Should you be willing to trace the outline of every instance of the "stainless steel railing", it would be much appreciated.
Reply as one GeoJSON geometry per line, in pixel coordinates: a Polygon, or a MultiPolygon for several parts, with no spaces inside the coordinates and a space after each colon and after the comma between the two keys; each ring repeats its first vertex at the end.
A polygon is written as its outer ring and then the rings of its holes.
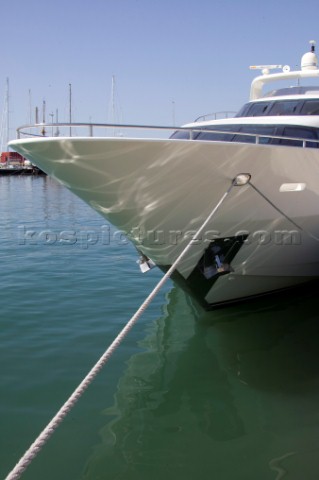
{"type": "MultiPolygon", "coordinates": [[[[17,128],[17,138],[28,137],[43,137],[78,136],[95,137],[97,132],[102,132],[102,136],[124,136],[124,131],[126,132],[125,137],[130,135],[128,132],[148,131],[149,132],[157,131],[157,133],[171,132],[180,129],[174,126],[135,125],[131,124],[85,123],[40,123],[38,124],[34,124],[24,125],[17,128]],[[85,134],[83,135],[79,135],[79,130],[85,134]]],[[[185,128],[179,128],[182,130],[185,128]]]]}
{"type": "MultiPolygon", "coordinates": [[[[272,144],[280,145],[280,141],[285,143],[287,147],[289,141],[295,142],[294,146],[307,147],[311,146],[319,148],[319,140],[307,139],[300,137],[289,137],[233,131],[197,127],[156,126],[152,125],[109,124],[93,123],[41,123],[32,125],[24,125],[17,128],[17,138],[32,137],[92,137],[96,136],[100,137],[147,138],[154,138],[154,132],[156,132],[155,138],[160,139],[166,139],[171,138],[172,133],[183,132],[183,139],[188,140],[197,141],[197,137],[199,133],[212,134],[212,138],[208,138],[198,139],[198,141],[218,141],[242,143],[268,144],[272,144]],[[220,135],[225,133],[225,140],[213,139],[214,134],[220,135]],[[80,129],[85,135],[79,133],[80,129]],[[300,143],[296,146],[296,141],[300,143]],[[247,142],[244,141],[247,137],[247,142]]],[[[174,140],[182,139],[176,137],[174,140]]]]}
{"type": "Polygon", "coordinates": [[[202,115],[196,118],[195,121],[196,122],[204,121],[212,119],[216,120],[219,119],[225,119],[232,118],[239,112],[233,111],[218,111],[220,112],[215,112],[202,115]]]}

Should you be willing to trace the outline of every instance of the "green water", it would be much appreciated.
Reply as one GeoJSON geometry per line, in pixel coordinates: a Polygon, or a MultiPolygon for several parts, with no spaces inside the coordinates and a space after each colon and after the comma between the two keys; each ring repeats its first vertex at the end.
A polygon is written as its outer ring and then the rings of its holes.
{"type": "MultiPolygon", "coordinates": [[[[169,283],[145,313],[21,478],[32,480],[147,480],[191,480],[199,478],[203,480],[310,480],[319,478],[319,329],[317,308],[318,284],[301,291],[205,313],[190,301],[184,293],[169,283]]],[[[144,276],[138,270],[135,251],[86,205],[48,178],[0,178],[1,273],[0,360],[1,369],[0,400],[0,474],[3,479],[80,382],[161,277],[156,268],[144,276]]]]}

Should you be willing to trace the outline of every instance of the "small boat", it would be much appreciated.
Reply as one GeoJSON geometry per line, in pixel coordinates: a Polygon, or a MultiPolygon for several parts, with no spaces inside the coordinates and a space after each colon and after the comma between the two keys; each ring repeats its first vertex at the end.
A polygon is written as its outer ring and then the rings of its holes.
{"type": "Polygon", "coordinates": [[[39,168],[34,165],[28,160],[18,153],[11,151],[1,152],[0,161],[0,176],[17,175],[40,175],[45,174],[39,168]]]}
{"type": "MultiPolygon", "coordinates": [[[[146,271],[154,264],[166,272],[193,238],[192,246],[171,277],[207,309],[300,285],[319,276],[319,86],[300,85],[303,80],[318,80],[319,72],[315,44],[312,40],[310,50],[302,56],[300,70],[292,71],[288,65],[258,65],[251,68],[262,71],[252,82],[249,102],[245,104],[233,118],[202,118],[181,127],[150,127],[152,136],[133,134],[140,126],[88,124],[65,124],[65,136],[47,137],[41,135],[44,125],[26,126],[18,128],[18,139],[10,142],[10,147],[28,158],[42,170],[61,182],[90,205],[132,241],[142,258],[142,269],[146,271]],[[195,233],[228,191],[227,195],[200,237],[194,238],[195,233]],[[297,82],[292,86],[264,91],[267,86],[280,81],[297,82]],[[87,129],[85,136],[74,136],[82,127],[87,129]],[[121,137],[111,136],[115,128],[121,128],[121,137]],[[93,136],[98,129],[106,134],[93,136]]],[[[64,125],[59,124],[59,133],[64,125]]]]}

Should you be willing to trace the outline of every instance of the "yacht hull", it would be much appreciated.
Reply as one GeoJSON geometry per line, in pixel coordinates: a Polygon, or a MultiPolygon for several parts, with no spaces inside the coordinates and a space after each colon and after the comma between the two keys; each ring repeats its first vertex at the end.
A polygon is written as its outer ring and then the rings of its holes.
{"type": "Polygon", "coordinates": [[[190,250],[178,267],[173,278],[206,308],[271,292],[300,284],[319,276],[319,197],[319,149],[254,144],[166,139],[90,138],[69,137],[14,140],[9,145],[37,165],[40,169],[58,180],[90,205],[130,239],[141,253],[165,271],[174,262],[230,186],[235,176],[241,173],[250,173],[251,182],[241,187],[233,187],[201,236],[193,242],[190,250]]]}

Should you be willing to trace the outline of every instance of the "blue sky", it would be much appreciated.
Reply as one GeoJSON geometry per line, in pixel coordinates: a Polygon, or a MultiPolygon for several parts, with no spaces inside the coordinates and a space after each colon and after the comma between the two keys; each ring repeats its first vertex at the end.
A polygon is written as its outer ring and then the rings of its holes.
{"type": "Polygon", "coordinates": [[[312,0],[301,3],[284,0],[262,2],[249,0],[200,0],[196,3],[185,0],[57,0],[53,1],[37,0],[1,2],[1,43],[0,105],[3,112],[7,76],[10,84],[10,138],[14,138],[16,127],[29,121],[37,106],[42,110],[43,99],[46,103],[46,121],[50,121],[58,109],[59,121],[68,121],[69,85],[72,84],[72,115],[75,122],[111,122],[110,111],[112,74],[115,76],[117,96],[116,107],[122,112],[119,120],[128,123],[171,125],[174,118],[177,125],[191,121],[201,114],[223,110],[237,110],[248,99],[250,83],[254,75],[248,65],[273,63],[299,65],[301,56],[309,47],[308,40],[317,39],[319,48],[319,2],[312,0]]]}

